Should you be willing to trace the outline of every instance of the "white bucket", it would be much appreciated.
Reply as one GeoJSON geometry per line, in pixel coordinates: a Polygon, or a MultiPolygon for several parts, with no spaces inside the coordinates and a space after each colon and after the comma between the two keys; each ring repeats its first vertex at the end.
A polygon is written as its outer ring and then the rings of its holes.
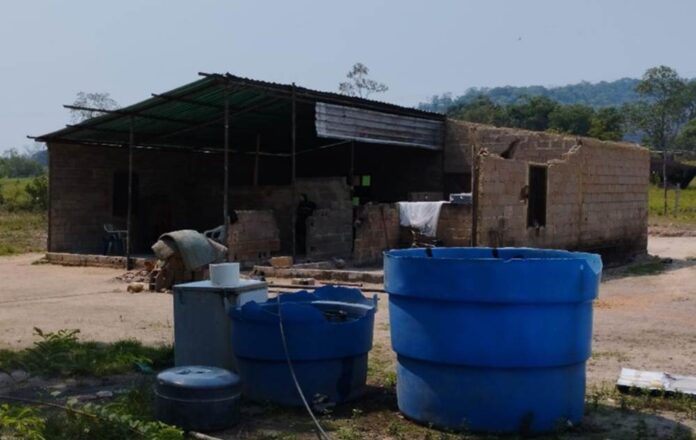
{"type": "Polygon", "coordinates": [[[238,285],[240,280],[240,267],[239,263],[221,263],[219,264],[210,264],[209,266],[210,280],[212,284],[225,287],[233,287],[238,285]]]}

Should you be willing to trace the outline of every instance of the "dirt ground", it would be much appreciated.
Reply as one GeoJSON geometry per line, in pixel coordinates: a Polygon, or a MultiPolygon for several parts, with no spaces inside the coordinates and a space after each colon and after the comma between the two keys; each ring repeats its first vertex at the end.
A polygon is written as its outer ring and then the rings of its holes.
{"type": "MultiPolygon", "coordinates": [[[[674,373],[696,375],[696,264],[696,237],[650,237],[649,253],[672,259],[661,274],[633,276],[624,268],[606,270],[599,297],[595,305],[593,355],[588,365],[588,387],[613,386],[621,367],[666,371],[674,373]]],[[[172,304],[170,295],[158,293],[126,294],[126,285],[114,279],[124,271],[101,268],[65,267],[34,263],[40,254],[0,257],[0,348],[18,348],[30,345],[34,341],[33,326],[50,331],[65,328],[80,328],[82,338],[103,341],[132,338],[151,344],[172,343],[172,304]]],[[[375,346],[371,354],[371,363],[387,375],[395,358],[389,346],[389,329],[387,297],[380,294],[380,305],[375,328],[375,346]]],[[[394,418],[398,415],[392,402],[393,394],[382,396],[378,390],[375,399],[389,400],[387,408],[394,418]]],[[[667,431],[675,422],[670,418],[654,416],[656,425],[663,425],[667,431]]],[[[692,429],[696,429],[693,419],[681,422],[692,429]]],[[[592,423],[602,424],[601,415],[594,415],[592,423]]],[[[309,427],[301,424],[300,433],[309,427]]]]}

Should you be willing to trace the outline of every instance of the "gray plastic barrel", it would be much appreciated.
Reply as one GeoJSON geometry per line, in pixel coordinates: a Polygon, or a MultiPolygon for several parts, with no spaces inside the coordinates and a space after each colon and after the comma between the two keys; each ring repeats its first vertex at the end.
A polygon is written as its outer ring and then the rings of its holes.
{"type": "Polygon", "coordinates": [[[238,376],[226,370],[220,368],[201,366],[183,366],[169,369],[158,374],[155,389],[155,415],[158,420],[188,430],[208,432],[227,429],[235,424],[239,418],[240,380],[238,376]]]}
{"type": "Polygon", "coordinates": [[[230,308],[240,306],[250,301],[263,302],[267,300],[267,283],[255,280],[240,280],[239,286],[231,287],[222,287],[214,285],[209,281],[201,281],[175,285],[173,290],[175,353],[175,365],[208,365],[237,371],[230,338],[231,326],[227,314],[230,308]]]}

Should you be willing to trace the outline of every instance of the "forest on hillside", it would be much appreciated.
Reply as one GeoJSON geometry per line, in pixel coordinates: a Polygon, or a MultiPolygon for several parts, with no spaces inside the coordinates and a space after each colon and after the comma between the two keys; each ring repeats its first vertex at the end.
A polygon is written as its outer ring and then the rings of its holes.
{"type": "Polygon", "coordinates": [[[593,137],[606,140],[639,142],[657,150],[683,150],[696,151],[696,79],[681,78],[676,70],[667,66],[658,66],[646,70],[641,79],[624,78],[619,80],[592,84],[587,82],[559,87],[530,86],[521,87],[472,88],[456,98],[449,93],[433,96],[429,102],[420,104],[419,109],[448,114],[452,118],[492,125],[593,137]]]}
{"type": "Polygon", "coordinates": [[[640,80],[631,78],[624,78],[613,81],[605,81],[594,83],[584,81],[576,84],[555,87],[535,86],[509,86],[489,88],[483,87],[474,87],[467,89],[465,93],[454,97],[450,92],[432,96],[428,102],[420,103],[418,107],[423,110],[444,113],[453,107],[458,107],[470,103],[481,96],[486,96],[494,103],[498,105],[508,105],[513,104],[525,98],[538,96],[548,98],[560,104],[581,104],[596,108],[615,106],[620,106],[640,100],[640,96],[635,89],[640,80]]]}

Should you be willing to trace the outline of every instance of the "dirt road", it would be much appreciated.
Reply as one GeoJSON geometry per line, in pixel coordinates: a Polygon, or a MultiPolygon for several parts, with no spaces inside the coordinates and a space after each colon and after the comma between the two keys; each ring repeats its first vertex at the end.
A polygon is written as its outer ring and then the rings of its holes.
{"type": "MultiPolygon", "coordinates": [[[[33,342],[33,326],[50,331],[65,328],[79,328],[84,339],[111,341],[124,338],[134,338],[152,344],[172,342],[172,307],[170,294],[149,293],[127,294],[124,283],[113,280],[124,271],[114,269],[33,265],[40,254],[0,257],[0,348],[28,346],[33,342]]],[[[696,237],[651,237],[649,247],[651,253],[673,258],[673,262],[663,274],[645,276],[628,276],[616,271],[608,273],[595,306],[593,357],[589,364],[588,380],[591,384],[615,380],[621,366],[667,371],[696,375],[696,261],[688,261],[687,257],[696,256],[696,237]]],[[[391,360],[393,355],[390,349],[387,298],[382,295],[375,331],[375,354],[391,360]]]]}

